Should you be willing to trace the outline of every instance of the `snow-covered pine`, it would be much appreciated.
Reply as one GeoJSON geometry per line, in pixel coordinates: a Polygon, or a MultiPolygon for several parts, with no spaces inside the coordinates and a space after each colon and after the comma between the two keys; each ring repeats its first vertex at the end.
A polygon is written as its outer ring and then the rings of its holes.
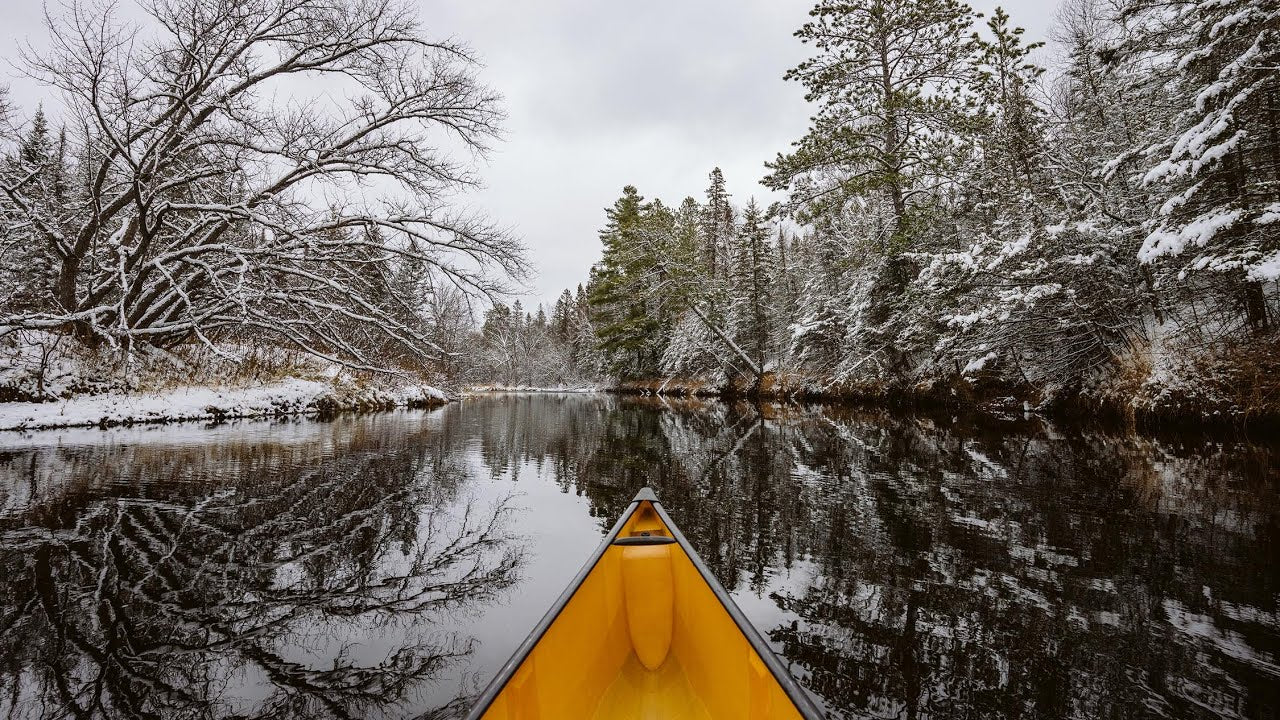
{"type": "Polygon", "coordinates": [[[1280,199],[1280,5],[1262,0],[1182,0],[1178,2],[1135,0],[1125,17],[1136,30],[1121,51],[1141,59],[1155,78],[1168,82],[1180,110],[1141,153],[1146,165],[1142,183],[1153,190],[1146,236],[1138,254],[1142,262],[1177,270],[1172,282],[1197,273],[1219,275],[1217,285],[1239,309],[1242,321],[1255,330],[1265,329],[1273,322],[1267,311],[1263,283],[1280,280],[1280,226],[1273,221],[1280,199]]]}
{"type": "MultiPolygon", "coordinates": [[[[734,215],[720,172],[713,172],[698,234],[698,254],[652,263],[638,290],[680,300],[652,330],[667,341],[658,372],[664,375],[733,378],[777,368],[809,387],[944,388],[968,381],[992,382],[1042,397],[1114,391],[1120,402],[1160,401],[1163,386],[1199,366],[1237,367],[1237,358],[1252,357],[1254,376],[1266,365],[1280,294],[1276,231],[1280,229],[1276,8],[1247,0],[1064,0],[1054,30],[1060,64],[1046,74],[1006,12],[996,11],[980,25],[968,5],[952,1],[819,0],[798,37],[814,46],[814,55],[787,75],[804,83],[815,106],[814,124],[790,152],[770,164],[766,183],[789,194],[778,213],[801,232],[774,247],[778,266],[757,286],[743,237],[726,253],[719,218],[734,215]],[[753,352],[752,310],[766,307],[774,347],[753,352]]],[[[648,247],[671,250],[681,245],[668,231],[657,231],[648,247]]]]}
{"type": "Polygon", "coordinates": [[[736,343],[748,354],[758,369],[774,363],[773,326],[776,315],[774,292],[775,263],[774,250],[770,243],[770,231],[758,206],[752,197],[744,210],[741,225],[735,237],[731,255],[733,259],[727,324],[736,343]]]}
{"type": "Polygon", "coordinates": [[[720,168],[716,167],[709,174],[709,185],[705,192],[706,200],[701,212],[702,261],[706,268],[708,277],[724,281],[731,275],[732,256],[731,249],[735,232],[735,217],[729,194],[726,189],[724,176],[720,168]]]}
{"type": "Polygon", "coordinates": [[[976,48],[969,31],[974,11],[958,0],[820,0],[810,13],[812,19],[795,34],[815,48],[815,54],[789,71],[785,77],[802,83],[817,108],[810,131],[795,144],[796,150],[773,161],[767,181],[776,187],[792,189],[791,208],[798,213],[838,212],[850,197],[880,195],[890,203],[893,221],[879,241],[881,252],[888,255],[908,244],[912,225],[932,202],[934,193],[954,182],[953,170],[965,154],[963,137],[970,123],[972,105],[967,92],[972,57],[976,48]]]}
{"type": "Polygon", "coordinates": [[[599,338],[599,347],[611,372],[620,377],[642,377],[656,373],[665,347],[667,325],[663,322],[665,302],[658,289],[663,279],[663,246],[670,235],[670,227],[674,221],[671,213],[660,202],[646,203],[634,186],[625,186],[621,197],[606,212],[607,224],[600,234],[603,250],[601,259],[592,269],[588,292],[592,313],[591,320],[599,338]]]}
{"type": "Polygon", "coordinates": [[[809,132],[795,144],[794,150],[770,163],[765,183],[791,193],[785,211],[831,241],[850,244],[837,293],[859,286],[866,293],[852,301],[827,297],[815,305],[824,309],[823,327],[839,327],[851,335],[820,342],[840,348],[836,374],[843,378],[907,364],[917,348],[904,346],[904,294],[913,274],[906,254],[923,249],[920,244],[959,182],[973,152],[975,101],[972,92],[974,60],[978,48],[971,31],[973,10],[957,0],[839,0],[819,0],[797,36],[814,47],[814,54],[786,74],[804,85],[816,109],[809,132]]]}
{"type": "Polygon", "coordinates": [[[975,93],[982,104],[976,154],[956,203],[946,210],[953,227],[932,229],[933,244],[946,250],[917,253],[923,267],[913,286],[916,301],[908,307],[929,309],[902,326],[916,331],[905,345],[932,346],[914,370],[919,377],[936,378],[950,374],[999,376],[1009,383],[1051,387],[1074,383],[1114,358],[1140,329],[1145,313],[1135,253],[1138,231],[1141,200],[1132,181],[1120,173],[1104,171],[1114,147],[1141,129],[1135,112],[1118,101],[1131,81],[1128,68],[1098,61],[1099,48],[1114,30],[1089,2],[1067,6],[1060,15],[1058,34],[1067,61],[1045,106],[1034,99],[1043,70],[1030,61],[1037,44],[1024,44],[1001,11],[988,18],[975,61],[975,93]]]}

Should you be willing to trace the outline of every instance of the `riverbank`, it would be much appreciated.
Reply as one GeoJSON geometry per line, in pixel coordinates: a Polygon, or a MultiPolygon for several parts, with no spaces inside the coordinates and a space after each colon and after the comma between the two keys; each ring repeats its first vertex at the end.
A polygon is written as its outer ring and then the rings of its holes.
{"type": "Polygon", "coordinates": [[[463,388],[462,393],[466,395],[476,395],[494,393],[525,393],[572,394],[606,392],[610,389],[604,386],[588,385],[557,386],[503,385],[471,385],[463,388]]]}
{"type": "Polygon", "coordinates": [[[142,346],[129,353],[109,348],[90,348],[54,333],[27,333],[0,341],[0,431],[122,425],[332,413],[441,405],[451,398],[432,384],[401,375],[352,371],[304,354],[276,347],[225,344],[218,347],[188,346],[169,351],[142,346]]]}
{"type": "Polygon", "coordinates": [[[218,421],[227,419],[303,415],[319,415],[337,412],[386,410],[403,407],[428,407],[446,404],[450,399],[443,391],[430,386],[383,387],[298,378],[287,379],[248,387],[216,387],[188,386],[148,393],[111,393],[96,395],[81,395],[50,402],[0,402],[0,431],[123,425],[188,421],[218,421]]]}
{"type": "Polygon", "coordinates": [[[744,379],[729,381],[706,378],[658,378],[617,382],[608,386],[605,391],[618,394],[852,404],[872,407],[943,411],[1011,419],[1035,414],[1056,420],[1098,422],[1137,428],[1251,429],[1280,427],[1280,377],[1274,373],[1280,358],[1266,358],[1259,362],[1212,368],[1191,378],[1155,378],[1143,373],[1121,373],[1104,380],[1054,388],[1040,388],[1027,384],[1010,384],[989,376],[957,376],[913,384],[888,381],[841,383],[824,378],[767,373],[759,385],[744,379]]]}

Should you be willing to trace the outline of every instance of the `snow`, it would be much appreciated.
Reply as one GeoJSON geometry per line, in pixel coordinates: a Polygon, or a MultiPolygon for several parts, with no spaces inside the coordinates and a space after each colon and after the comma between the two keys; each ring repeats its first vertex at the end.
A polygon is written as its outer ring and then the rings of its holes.
{"type": "Polygon", "coordinates": [[[551,393],[555,394],[578,393],[593,393],[602,391],[602,387],[593,385],[571,385],[549,386],[521,385],[510,386],[498,385],[482,385],[465,387],[464,392],[470,394],[497,393],[551,393]]]}
{"type": "Polygon", "coordinates": [[[986,354],[967,363],[963,369],[963,373],[966,374],[979,371],[983,369],[987,363],[996,358],[997,354],[993,351],[986,354]]]}
{"type": "Polygon", "coordinates": [[[1207,148],[1201,152],[1199,157],[1194,161],[1192,166],[1194,171],[1198,171],[1202,168],[1210,165],[1225,156],[1232,150],[1236,148],[1246,136],[1246,132],[1242,130],[1235,133],[1225,141],[1207,148]]]}
{"type": "Polygon", "coordinates": [[[1162,216],[1170,216],[1179,207],[1185,204],[1203,185],[1203,180],[1192,185],[1183,192],[1169,198],[1161,207],[1159,211],[1162,216]]]}
{"type": "Polygon", "coordinates": [[[1016,239],[1003,245],[1000,249],[1000,254],[1006,256],[1010,256],[1018,254],[1024,251],[1029,245],[1032,239],[1030,235],[1024,235],[1016,239]]]}
{"type": "Polygon", "coordinates": [[[1087,266],[1092,265],[1104,257],[1103,251],[1096,251],[1088,255],[1078,253],[1061,257],[1060,262],[1068,265],[1087,266]]]}
{"type": "Polygon", "coordinates": [[[316,413],[326,403],[335,403],[339,407],[363,404],[398,405],[426,402],[446,402],[449,398],[441,391],[428,385],[398,389],[344,389],[323,381],[289,378],[284,380],[258,386],[237,388],[183,387],[163,392],[134,394],[116,393],[77,396],[64,401],[43,403],[29,402],[0,403],[0,430],[13,430],[190,420],[205,420],[316,413]]]}
{"type": "Polygon", "coordinates": [[[1002,302],[1007,304],[1021,303],[1030,308],[1040,299],[1054,295],[1062,291],[1061,283],[1046,283],[1032,286],[1026,289],[1017,288],[999,291],[998,296],[1002,302]]]}
{"type": "Polygon", "coordinates": [[[990,309],[985,309],[972,313],[966,314],[946,315],[942,316],[941,320],[947,323],[949,327],[958,327],[964,329],[968,328],[991,314],[990,309]]]}
{"type": "Polygon", "coordinates": [[[1254,220],[1254,224],[1259,225],[1265,225],[1280,222],[1280,203],[1271,203],[1263,208],[1262,214],[1254,220]]]}
{"type": "Polygon", "coordinates": [[[1248,276],[1251,280],[1260,281],[1275,281],[1280,280],[1280,251],[1272,251],[1265,259],[1249,268],[1248,272],[1248,276]]]}
{"type": "Polygon", "coordinates": [[[1220,231],[1234,225],[1242,215],[1242,211],[1238,209],[1212,214],[1201,215],[1180,229],[1175,231],[1160,229],[1149,234],[1138,253],[1140,262],[1149,263],[1164,255],[1176,255],[1181,253],[1188,244],[1204,246],[1220,231]]]}

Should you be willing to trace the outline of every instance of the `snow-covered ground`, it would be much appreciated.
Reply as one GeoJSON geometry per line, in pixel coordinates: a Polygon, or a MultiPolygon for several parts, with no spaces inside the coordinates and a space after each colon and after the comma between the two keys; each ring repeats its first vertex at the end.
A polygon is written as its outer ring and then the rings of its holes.
{"type": "Polygon", "coordinates": [[[175,421],[257,417],[442,404],[450,399],[441,390],[393,376],[357,377],[329,363],[282,348],[225,344],[215,354],[202,347],[183,348],[178,353],[143,347],[125,356],[109,348],[94,350],[55,333],[23,332],[0,337],[0,398],[12,401],[0,402],[0,430],[102,426],[175,421]]]}
{"type": "Polygon", "coordinates": [[[314,413],[322,411],[396,406],[440,404],[449,401],[444,392],[429,386],[413,386],[395,389],[345,386],[323,381],[289,378],[257,386],[232,388],[200,387],[180,387],[153,393],[111,393],[95,395],[80,395],[54,402],[0,402],[0,430],[12,430],[190,420],[205,420],[314,413]]]}

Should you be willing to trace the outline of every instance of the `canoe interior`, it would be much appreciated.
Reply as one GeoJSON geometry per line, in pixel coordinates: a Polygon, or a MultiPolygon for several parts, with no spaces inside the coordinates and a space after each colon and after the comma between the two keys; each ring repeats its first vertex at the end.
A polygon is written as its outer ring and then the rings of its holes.
{"type": "Polygon", "coordinates": [[[672,534],[648,500],[636,504],[614,540],[484,713],[485,720],[543,720],[555,718],[668,719],[730,718],[748,720],[803,718],[680,544],[670,540],[672,534]]]}

